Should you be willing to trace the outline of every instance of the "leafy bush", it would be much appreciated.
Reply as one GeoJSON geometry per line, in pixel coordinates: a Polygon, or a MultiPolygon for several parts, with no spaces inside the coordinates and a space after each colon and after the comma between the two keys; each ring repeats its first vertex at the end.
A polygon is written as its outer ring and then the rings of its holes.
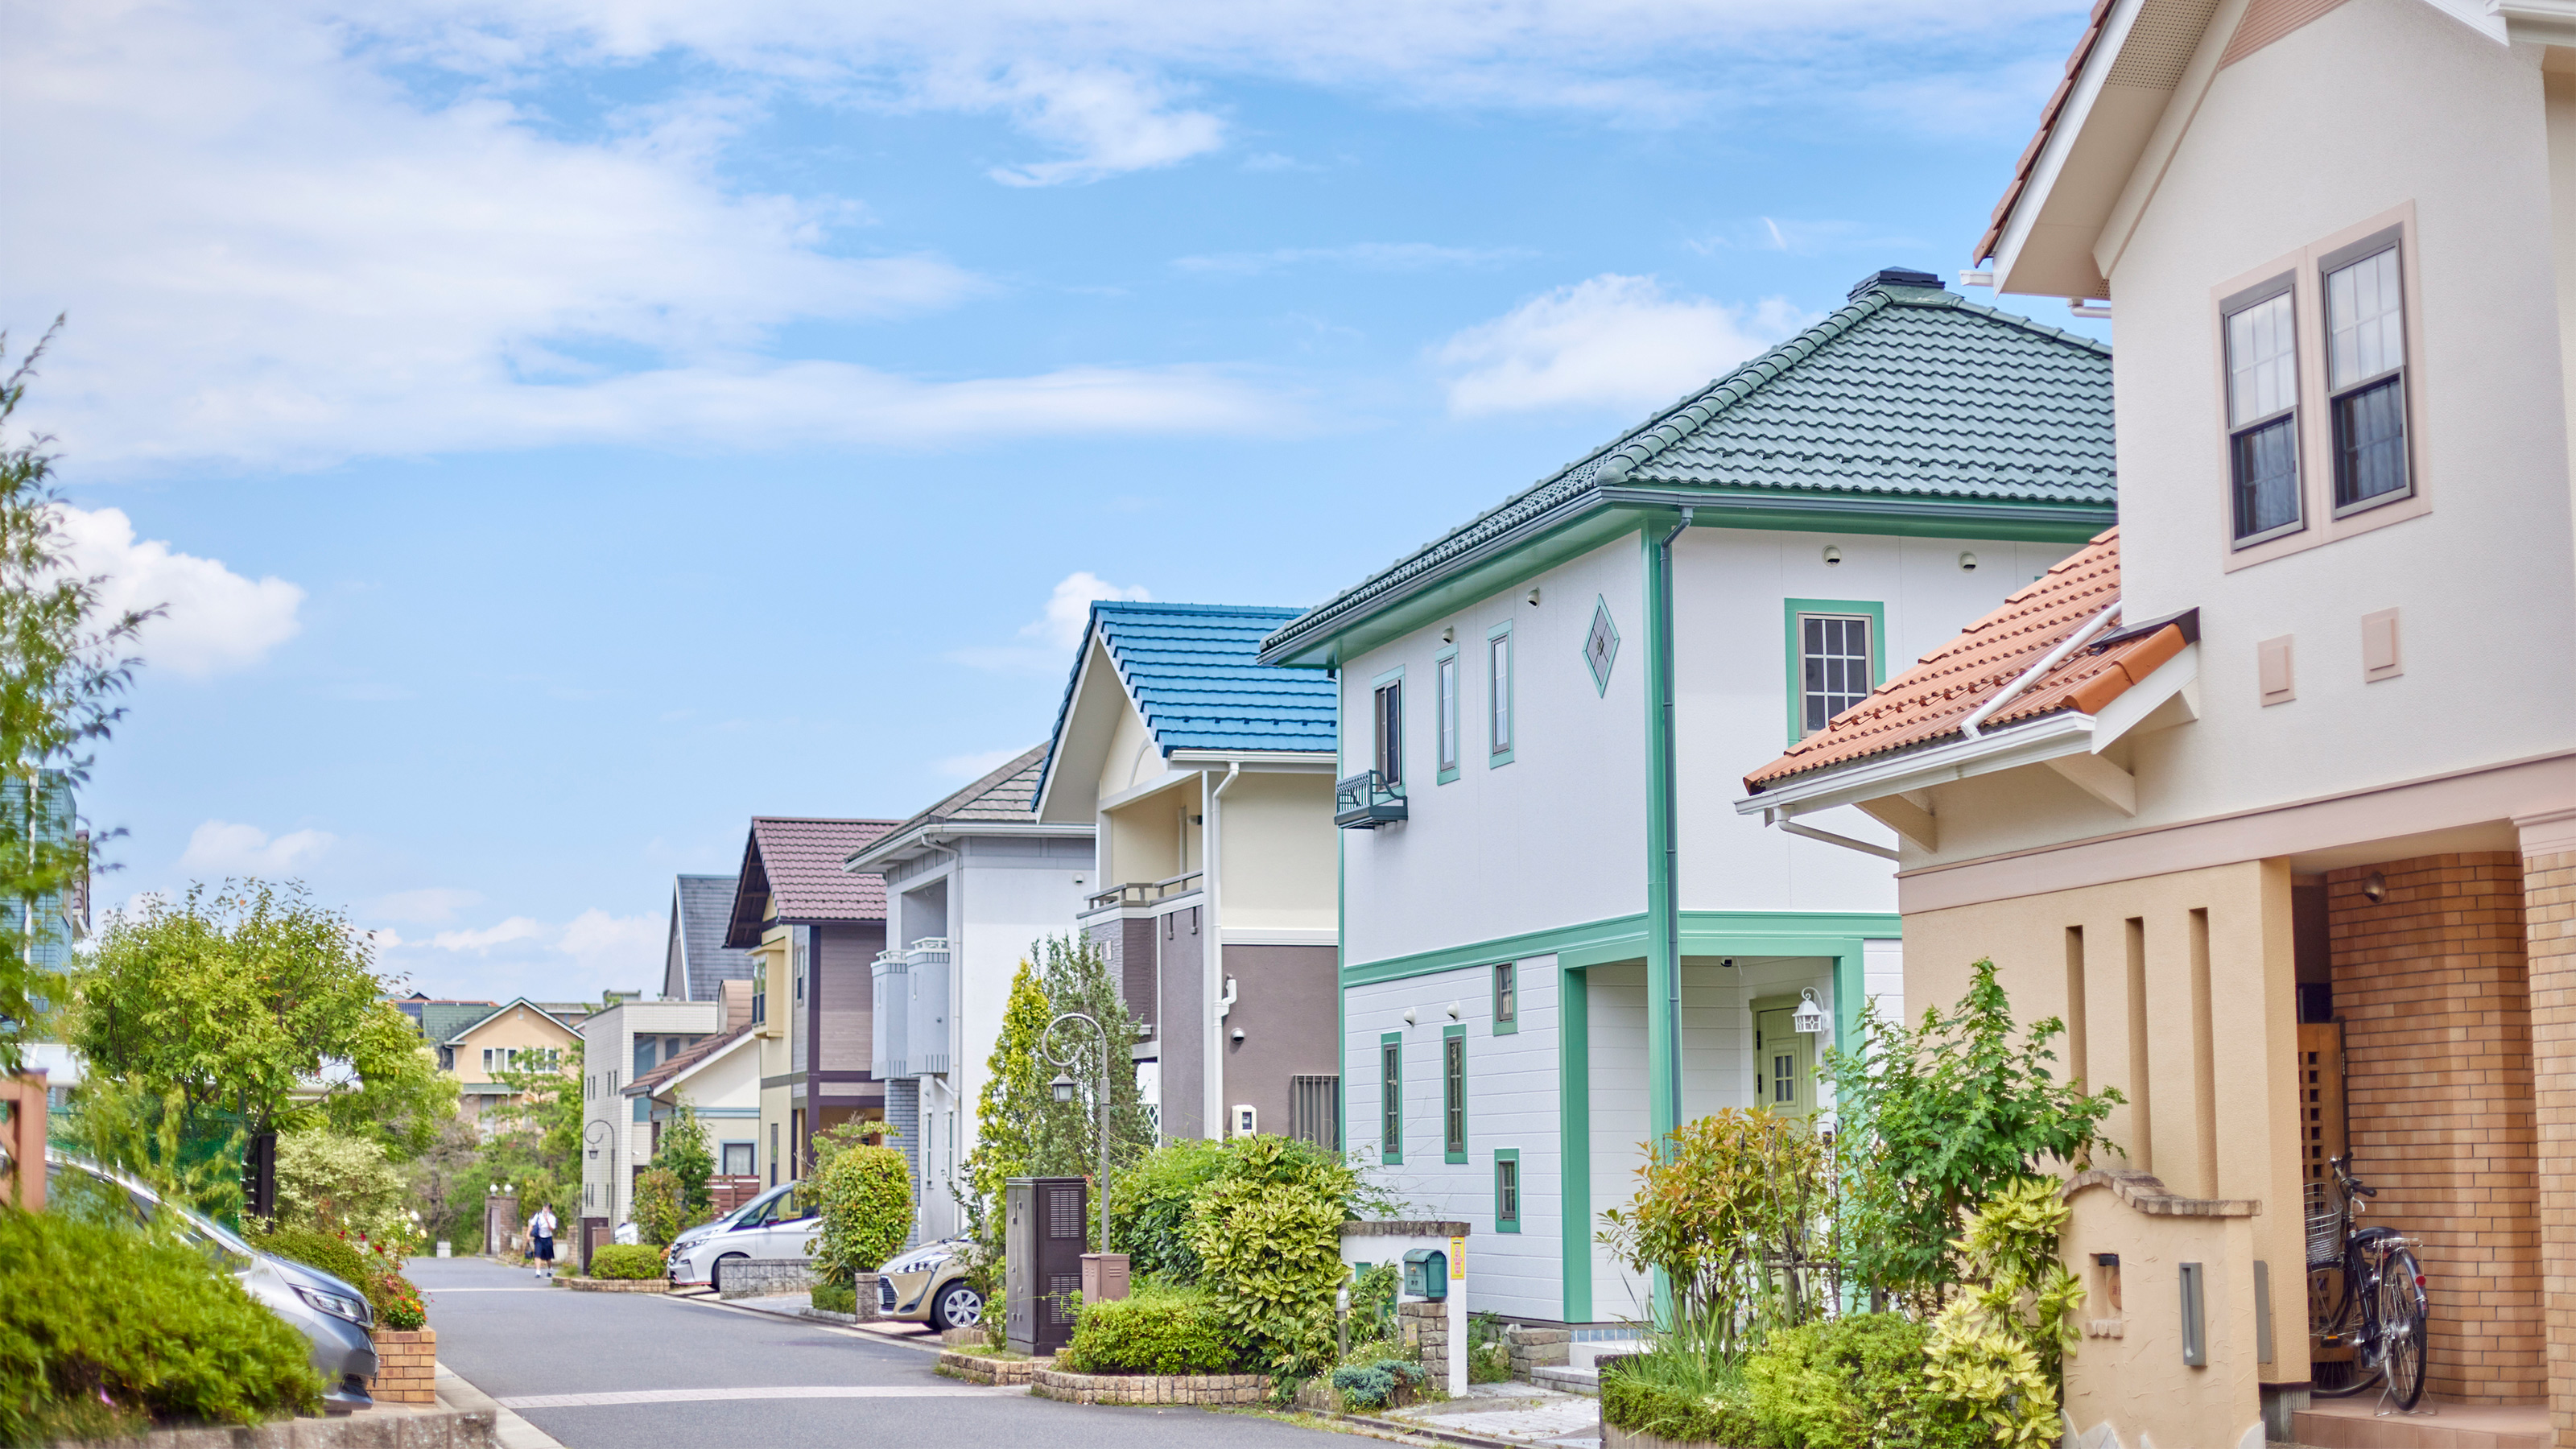
{"type": "Polygon", "coordinates": [[[1188,1240],[1193,1201],[1198,1192],[1219,1175],[1226,1163],[1225,1144],[1214,1138],[1177,1138],[1146,1154],[1116,1182],[1112,1228],[1115,1250],[1130,1255],[1132,1272],[1179,1285],[1201,1282],[1203,1264],[1188,1240]]]}
{"type": "Polygon", "coordinates": [[[291,1413],[317,1413],[322,1388],[306,1338],[253,1299],[197,1246],[57,1214],[0,1210],[0,1312],[0,1444],[42,1443],[60,1436],[127,1435],[156,1422],[183,1420],[252,1424],[291,1413]]]}
{"type": "Polygon", "coordinates": [[[1272,1134],[1230,1140],[1222,1172],[1194,1195],[1189,1241],[1202,1263],[1202,1277],[1232,1337],[1251,1362],[1274,1374],[1306,1374],[1330,1359],[1334,1338],[1334,1298],[1348,1271],[1340,1257],[1339,1226],[1366,1190],[1355,1172],[1334,1154],[1304,1142],[1272,1134]]]}
{"type": "Polygon", "coordinates": [[[1418,1363],[1395,1358],[1382,1358],[1372,1362],[1346,1364],[1334,1370],[1330,1380],[1349,1408],[1374,1409],[1385,1406],[1393,1397],[1399,1387],[1420,1387],[1427,1375],[1418,1363]]]}
{"type": "Polygon", "coordinates": [[[377,1275],[366,1254],[358,1245],[338,1234],[314,1228],[280,1228],[272,1232],[246,1234],[246,1240],[259,1249],[320,1270],[366,1293],[377,1275]]]}
{"type": "Polygon", "coordinates": [[[1744,1377],[1765,1441],[1794,1449],[1963,1449],[1973,1438],[1957,1415],[1932,1392],[1925,1365],[1931,1329],[1891,1314],[1855,1314],[1838,1320],[1777,1331],[1745,1361],[1744,1377]]]}
{"type": "Polygon", "coordinates": [[[1219,1372],[1231,1366],[1234,1358],[1222,1321],[1205,1290],[1150,1285],[1127,1298],[1082,1304],[1071,1340],[1058,1359],[1063,1366],[1078,1372],[1178,1374],[1219,1372]]]}
{"type": "Polygon", "coordinates": [[[2006,1184],[1972,1217],[1959,1244],[1969,1289],[1935,1320],[1928,1351],[1928,1374],[1933,1390],[1957,1416],[1977,1426],[1979,1439],[2003,1449],[2035,1449],[2060,1434],[2059,1392],[2063,1349],[2077,1339],[2075,1321],[2084,1291],[2059,1257],[2059,1236],[2070,1213],[2056,1180],[2033,1177],[2006,1184]]]}
{"type": "Polygon", "coordinates": [[[1808,1118],[1758,1109],[1725,1109],[1685,1124],[1655,1145],[1631,1205],[1604,1211],[1601,1241],[1632,1271],[1660,1270],[1669,1281],[1673,1298],[1671,1331],[1684,1347],[1712,1359],[1737,1360],[1769,1330],[1819,1317],[1831,1299],[1831,1244],[1816,1239],[1833,1191],[1826,1147],[1808,1118]]]}
{"type": "Polygon", "coordinates": [[[845,1283],[818,1282],[811,1289],[811,1306],[822,1311],[855,1315],[857,1309],[857,1295],[854,1285],[845,1283]]]}
{"type": "Polygon", "coordinates": [[[357,1237],[407,1250],[415,1246],[419,1231],[409,1210],[407,1184],[388,1160],[381,1142],[317,1128],[280,1135],[276,1165],[279,1226],[322,1230],[343,1229],[357,1237]]]}
{"type": "Polygon", "coordinates": [[[632,1197],[631,1216],[643,1241],[656,1246],[666,1246],[693,1223],[686,1204],[686,1189],[679,1177],[667,1167],[655,1166],[637,1174],[632,1197]]]}
{"type": "Polygon", "coordinates": [[[594,1278],[636,1281],[650,1280],[663,1276],[664,1260],[662,1251],[655,1247],[639,1244],[603,1244],[593,1250],[590,1271],[594,1278]]]}
{"type": "Polygon", "coordinates": [[[812,1249],[815,1274],[825,1281],[849,1283],[858,1272],[876,1272],[904,1243],[911,1231],[913,1211],[909,1167],[900,1151],[880,1146],[854,1146],[838,1152],[811,1174],[804,1190],[813,1193],[823,1222],[812,1249]]]}
{"type": "Polygon", "coordinates": [[[1605,1361],[1599,1382],[1604,1423],[1676,1441],[1709,1441],[1742,1449],[1778,1449],[1761,1431],[1740,1367],[1720,1361],[1714,1363],[1698,1354],[1661,1343],[1651,1351],[1605,1361]]]}
{"type": "Polygon", "coordinates": [[[378,1325],[393,1331],[416,1331],[426,1326],[426,1304],[415,1286],[403,1275],[393,1274],[379,1281],[378,1295],[370,1295],[378,1325]]]}
{"type": "Polygon", "coordinates": [[[1402,1280],[1401,1263],[1359,1265],[1352,1287],[1350,1303],[1351,1332],[1355,1338],[1365,1337],[1394,1338],[1397,1334],[1396,1304],[1399,1298],[1402,1280]]]}
{"type": "Polygon", "coordinates": [[[1493,1313],[1470,1314],[1466,1349],[1468,1382],[1476,1384],[1508,1382],[1511,1377],[1510,1353],[1500,1321],[1493,1313]]]}

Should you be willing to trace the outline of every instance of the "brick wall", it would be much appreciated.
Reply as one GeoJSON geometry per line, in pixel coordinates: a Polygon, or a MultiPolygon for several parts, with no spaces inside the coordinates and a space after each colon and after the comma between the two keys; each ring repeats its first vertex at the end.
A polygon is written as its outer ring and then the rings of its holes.
{"type": "Polygon", "coordinates": [[[2541,1287],[2539,1191],[2532,1062],[2533,1022],[2525,964],[2524,861],[2517,853],[2428,856],[2336,871],[2327,878],[2334,1009],[2344,1024],[2350,1138],[2360,1178],[2380,1191],[2364,1223],[2391,1226],[2417,1240],[2431,1301],[2427,1391],[2476,1403],[2538,1402],[2549,1392],[2541,1287]],[[2374,872],[2387,883],[2383,900],[2372,902],[2363,887],[2374,872]]]}
{"type": "Polygon", "coordinates": [[[2539,1178],[2543,1286],[2551,1305],[2546,1314],[2549,1401],[2557,1446],[2576,1449],[2576,1297],[2576,1190],[2576,850],[2532,854],[2523,859],[2532,1033],[2539,1064],[2533,1085],[2542,1171],[2539,1178]]]}

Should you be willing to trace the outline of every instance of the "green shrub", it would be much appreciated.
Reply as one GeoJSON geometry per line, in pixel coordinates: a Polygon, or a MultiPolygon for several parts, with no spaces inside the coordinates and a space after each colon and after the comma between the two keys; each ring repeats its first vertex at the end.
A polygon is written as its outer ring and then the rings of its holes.
{"type": "Polygon", "coordinates": [[[1401,1263],[1358,1265],[1351,1291],[1350,1310],[1351,1330],[1353,1337],[1395,1337],[1398,1331],[1396,1309],[1402,1281],[1401,1263]]]}
{"type": "Polygon", "coordinates": [[[277,1220],[280,1226],[321,1230],[342,1229],[356,1237],[402,1249],[415,1246],[420,1233],[409,1212],[409,1194],[402,1176],[388,1161],[382,1143],[316,1128],[280,1135],[276,1152],[277,1220]]]}
{"type": "Polygon", "coordinates": [[[1497,1315],[1487,1312],[1470,1314],[1466,1347],[1468,1380],[1472,1384],[1505,1383],[1511,1379],[1510,1351],[1497,1315]]]}
{"type": "Polygon", "coordinates": [[[662,1250],[652,1246],[639,1244],[605,1244],[593,1249],[590,1271],[594,1278],[636,1281],[649,1280],[664,1276],[664,1261],[662,1250]]]}
{"type": "Polygon", "coordinates": [[[631,1215],[643,1240],[652,1245],[667,1245],[694,1222],[686,1203],[686,1189],[681,1179],[670,1168],[655,1166],[638,1173],[633,1189],[631,1215]]]}
{"type": "Polygon", "coordinates": [[[1365,1410],[1384,1407],[1401,1387],[1420,1387],[1427,1376],[1419,1364],[1401,1359],[1383,1358],[1372,1362],[1346,1364],[1335,1369],[1331,1377],[1332,1386],[1341,1394],[1346,1407],[1365,1410]]]}
{"type": "Polygon", "coordinates": [[[1745,1361],[1744,1374],[1754,1413],[1767,1440],[1790,1449],[1914,1449],[1955,1444],[1961,1437],[1961,1420],[1934,1396],[1926,1368],[1931,1329],[1889,1313],[1855,1315],[1829,1322],[1776,1331],[1745,1361]]]}
{"type": "Polygon", "coordinates": [[[1977,1428],[1977,1441],[2009,1449],[2037,1449],[2058,1432],[2062,1350],[2077,1339],[2076,1316],[2085,1293],[2059,1256],[2061,1231],[2070,1214],[2057,1180],[2032,1176],[2004,1184],[1969,1218],[1967,1232],[1958,1240],[1965,1291],[1936,1319],[1926,1351],[1931,1389],[1950,1415],[1977,1428]]]}
{"type": "Polygon", "coordinates": [[[1274,1375],[1311,1373],[1330,1358],[1335,1338],[1334,1299],[1348,1272],[1340,1257],[1339,1227],[1365,1189],[1355,1173],[1335,1155],[1298,1140],[1264,1134],[1227,1142],[1222,1172],[1194,1195],[1189,1242],[1203,1264],[1202,1277],[1231,1337],[1251,1363],[1274,1375]]]}
{"type": "Polygon", "coordinates": [[[1129,1254],[1133,1273],[1184,1286],[1201,1282],[1202,1263],[1189,1238],[1193,1198],[1225,1168],[1225,1145],[1214,1138],[1177,1138],[1147,1153],[1116,1181],[1113,1223],[1114,1250],[1129,1254]]]}
{"type": "Polygon", "coordinates": [[[812,1251],[816,1276],[829,1281],[852,1282],[856,1273],[877,1271],[887,1259],[901,1249],[912,1228],[912,1205],[909,1167],[900,1151],[880,1146],[855,1146],[839,1151],[813,1173],[804,1190],[814,1194],[823,1222],[812,1251]]]}
{"type": "Polygon", "coordinates": [[[311,1228],[289,1227],[266,1233],[245,1233],[246,1240],[261,1250],[318,1269],[367,1294],[377,1276],[365,1252],[354,1243],[337,1234],[311,1228]]]}
{"type": "Polygon", "coordinates": [[[855,1314],[857,1310],[857,1295],[854,1285],[845,1283],[818,1282],[811,1291],[811,1304],[815,1309],[833,1313],[855,1314]]]}
{"type": "Polygon", "coordinates": [[[148,1426],[142,1420],[253,1424],[292,1413],[317,1413],[322,1388],[306,1338],[248,1295],[224,1266],[211,1266],[203,1248],[57,1214],[0,1211],[0,1336],[0,1444],[41,1443],[63,1435],[124,1435],[148,1426]]]}
{"type": "Polygon", "coordinates": [[[1761,1431],[1741,1371],[1721,1362],[1714,1364],[1696,1354],[1665,1347],[1605,1362],[1599,1383],[1604,1423],[1677,1441],[1709,1441],[1742,1449],[1781,1449],[1761,1431]]]}
{"type": "Polygon", "coordinates": [[[1083,1303],[1070,1343],[1058,1357],[1064,1367],[1079,1372],[1178,1374],[1220,1372],[1231,1366],[1234,1358],[1221,1318],[1204,1289],[1151,1286],[1124,1299],[1083,1303]]]}

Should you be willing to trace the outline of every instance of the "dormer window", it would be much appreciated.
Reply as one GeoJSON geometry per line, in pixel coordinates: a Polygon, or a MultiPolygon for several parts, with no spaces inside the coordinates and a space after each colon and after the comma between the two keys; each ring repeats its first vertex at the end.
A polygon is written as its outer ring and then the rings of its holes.
{"type": "Polygon", "coordinates": [[[2338,514],[2406,495],[2410,490],[2406,428],[2405,370],[2406,352],[2399,249],[2395,235],[2382,235],[2352,248],[2367,253],[2351,260],[2329,255],[2323,265],[2329,381],[2329,407],[2333,433],[2335,506],[2338,514]]]}
{"type": "Polygon", "coordinates": [[[2234,542],[2241,547],[2290,533],[2303,526],[2298,461],[2298,400],[2294,276],[2286,275],[2230,300],[2224,312],[2229,426],[2229,446],[2234,542]]]}

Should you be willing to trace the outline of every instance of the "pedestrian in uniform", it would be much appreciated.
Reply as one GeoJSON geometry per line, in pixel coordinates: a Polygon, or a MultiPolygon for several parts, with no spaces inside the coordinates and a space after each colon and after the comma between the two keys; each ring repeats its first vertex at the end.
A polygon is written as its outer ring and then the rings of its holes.
{"type": "Polygon", "coordinates": [[[536,1275],[542,1277],[552,1277],[555,1254],[554,1242],[557,1226],[557,1220],[550,1206],[542,1205],[529,1224],[533,1256],[537,1261],[536,1275]]]}

